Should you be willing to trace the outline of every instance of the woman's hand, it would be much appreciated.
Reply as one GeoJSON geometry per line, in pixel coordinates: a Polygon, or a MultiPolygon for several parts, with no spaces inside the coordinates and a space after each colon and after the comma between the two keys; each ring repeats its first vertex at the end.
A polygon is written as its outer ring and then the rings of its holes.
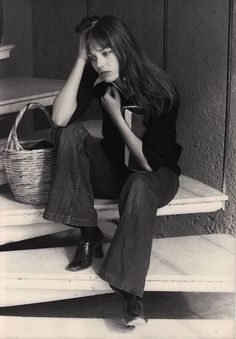
{"type": "Polygon", "coordinates": [[[84,61],[86,62],[88,58],[86,49],[85,44],[85,40],[84,33],[80,33],[79,38],[79,48],[78,57],[79,59],[84,61]]]}
{"type": "Polygon", "coordinates": [[[108,112],[113,122],[116,124],[121,120],[119,119],[123,119],[121,112],[121,101],[119,93],[115,86],[109,86],[106,91],[103,97],[102,96],[101,102],[106,111],[108,112]]]}

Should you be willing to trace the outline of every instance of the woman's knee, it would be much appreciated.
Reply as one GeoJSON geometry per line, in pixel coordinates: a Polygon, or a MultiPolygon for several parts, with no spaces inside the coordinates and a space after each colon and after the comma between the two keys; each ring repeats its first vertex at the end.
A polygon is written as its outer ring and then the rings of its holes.
{"type": "Polygon", "coordinates": [[[142,194],[142,195],[146,193],[148,189],[148,185],[146,180],[143,174],[141,173],[132,173],[127,180],[126,185],[129,189],[129,191],[135,192],[135,194],[142,194]]]}
{"type": "Polygon", "coordinates": [[[87,130],[84,127],[80,122],[73,122],[65,127],[61,127],[57,129],[56,134],[56,139],[64,144],[66,144],[65,143],[69,145],[82,142],[87,138],[88,134],[87,130]]]}
{"type": "Polygon", "coordinates": [[[132,174],[129,179],[130,179],[129,186],[130,184],[130,193],[134,192],[138,200],[140,196],[140,198],[143,202],[148,200],[148,202],[152,201],[156,203],[157,207],[162,207],[166,205],[173,199],[177,192],[179,187],[179,180],[177,176],[168,169],[161,168],[158,172],[144,172],[132,174]]]}
{"type": "Polygon", "coordinates": [[[146,179],[142,173],[134,173],[129,176],[122,190],[119,201],[119,210],[121,215],[126,205],[130,210],[136,211],[135,213],[143,212],[144,206],[146,210],[153,209],[155,204],[154,197],[146,180],[146,179]]]}

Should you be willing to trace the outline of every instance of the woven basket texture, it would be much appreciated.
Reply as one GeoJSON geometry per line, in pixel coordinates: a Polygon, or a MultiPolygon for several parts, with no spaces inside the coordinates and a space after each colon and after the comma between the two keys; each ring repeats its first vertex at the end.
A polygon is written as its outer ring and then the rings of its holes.
{"type": "Polygon", "coordinates": [[[26,142],[19,144],[16,131],[18,124],[26,110],[35,108],[43,110],[49,120],[50,117],[46,109],[42,105],[33,103],[25,106],[19,113],[9,135],[7,144],[3,151],[3,161],[7,176],[8,181],[12,192],[16,200],[22,203],[31,204],[45,204],[48,199],[48,195],[53,175],[55,158],[53,148],[39,149],[27,150],[22,147],[26,142]]]}

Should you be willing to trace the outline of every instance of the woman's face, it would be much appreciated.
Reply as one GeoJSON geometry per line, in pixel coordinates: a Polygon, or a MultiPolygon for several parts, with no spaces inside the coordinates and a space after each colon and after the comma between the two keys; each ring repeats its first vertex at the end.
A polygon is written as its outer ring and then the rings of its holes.
{"type": "Polygon", "coordinates": [[[96,44],[90,45],[88,56],[95,71],[102,77],[105,82],[109,83],[114,81],[118,79],[119,77],[119,62],[116,56],[110,47],[104,48],[103,48],[95,43],[96,44]]]}

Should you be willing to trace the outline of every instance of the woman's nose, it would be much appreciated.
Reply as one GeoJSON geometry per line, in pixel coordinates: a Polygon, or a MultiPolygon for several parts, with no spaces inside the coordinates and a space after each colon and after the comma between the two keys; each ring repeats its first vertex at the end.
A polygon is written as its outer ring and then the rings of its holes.
{"type": "Polygon", "coordinates": [[[104,66],[104,59],[102,58],[98,58],[97,61],[97,67],[98,69],[102,69],[104,66]]]}

